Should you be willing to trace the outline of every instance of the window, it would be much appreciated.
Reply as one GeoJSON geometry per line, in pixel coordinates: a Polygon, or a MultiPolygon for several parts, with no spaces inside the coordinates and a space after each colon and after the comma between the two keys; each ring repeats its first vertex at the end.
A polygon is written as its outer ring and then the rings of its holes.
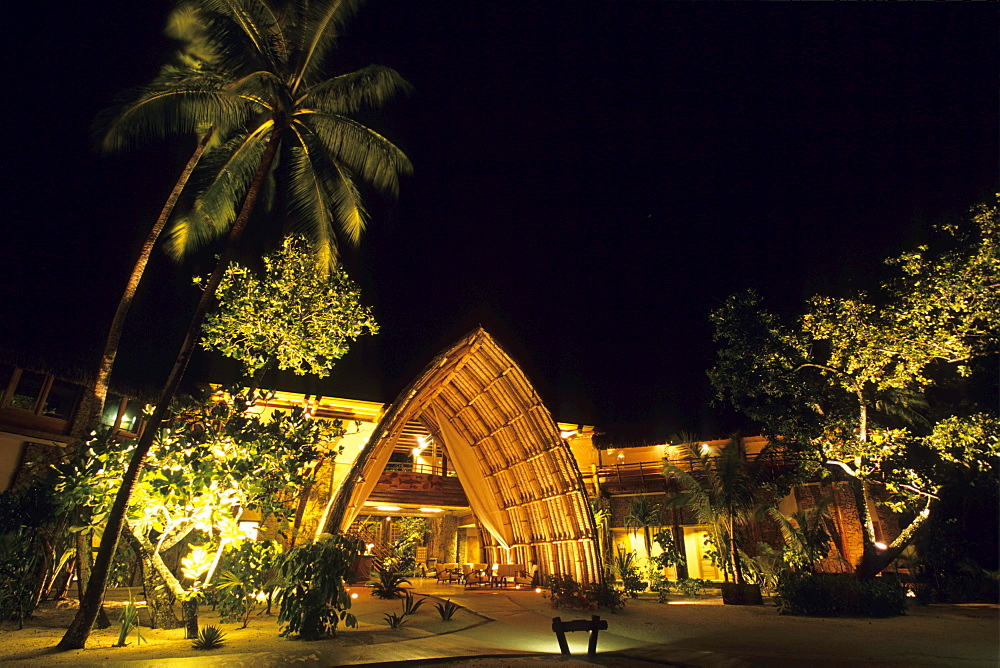
{"type": "Polygon", "coordinates": [[[25,370],[22,370],[17,386],[9,400],[8,405],[10,407],[32,412],[34,412],[40,396],[44,388],[45,382],[45,375],[25,370]]]}
{"type": "Polygon", "coordinates": [[[42,415],[66,420],[70,419],[76,406],[80,393],[80,386],[65,381],[54,379],[46,397],[42,415]]]}
{"type": "Polygon", "coordinates": [[[105,401],[104,410],[102,418],[102,423],[107,426],[114,427],[117,420],[122,401],[122,399],[119,395],[108,394],[105,401]]]}
{"type": "Polygon", "coordinates": [[[127,400],[121,419],[120,427],[123,431],[132,432],[136,431],[142,412],[142,402],[131,400],[127,400]]]}

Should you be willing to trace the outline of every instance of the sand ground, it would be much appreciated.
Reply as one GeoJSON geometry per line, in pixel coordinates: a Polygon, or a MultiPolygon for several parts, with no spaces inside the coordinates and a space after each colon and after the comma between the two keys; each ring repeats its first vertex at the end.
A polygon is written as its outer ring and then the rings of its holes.
{"type": "MultiPolygon", "coordinates": [[[[427,603],[399,629],[389,629],[382,615],[400,611],[400,601],[381,601],[364,588],[354,588],[353,611],[359,622],[357,629],[342,629],[335,638],[313,642],[280,639],[275,616],[255,615],[246,630],[233,623],[221,623],[217,613],[204,608],[199,612],[201,625],[216,624],[227,633],[224,647],[208,652],[193,649],[181,630],[140,629],[143,642],[132,631],[125,647],[113,647],[120,635],[117,626],[92,632],[87,649],[58,653],[52,651],[75,612],[75,601],[45,602],[20,631],[9,621],[0,626],[0,662],[9,665],[227,666],[338,665],[410,663],[477,667],[559,665],[569,668],[588,665],[793,666],[1000,666],[1000,605],[913,606],[906,616],[886,619],[850,618],[814,618],[782,616],[770,605],[754,607],[723,606],[719,597],[674,598],[665,605],[648,598],[632,601],[619,613],[598,613],[609,621],[609,629],[600,633],[597,657],[586,657],[587,633],[569,634],[573,659],[562,659],[550,623],[555,615],[565,619],[588,618],[594,613],[552,609],[548,600],[532,591],[476,590],[414,579],[415,594],[429,596],[427,603]],[[443,622],[433,604],[448,597],[465,607],[450,622],[443,622]]],[[[106,605],[115,623],[129,594],[124,590],[111,590],[106,605]]]]}

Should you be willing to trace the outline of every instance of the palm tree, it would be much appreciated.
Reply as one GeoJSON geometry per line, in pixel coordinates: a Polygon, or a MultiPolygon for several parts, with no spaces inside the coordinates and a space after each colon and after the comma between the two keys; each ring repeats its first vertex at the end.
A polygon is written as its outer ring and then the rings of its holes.
{"type": "Polygon", "coordinates": [[[652,538],[651,529],[660,528],[662,524],[661,515],[661,508],[659,504],[650,502],[644,494],[633,499],[629,504],[625,518],[625,526],[634,533],[642,528],[647,560],[652,557],[652,538]]]}
{"type": "Polygon", "coordinates": [[[763,459],[759,457],[752,463],[748,461],[741,440],[735,437],[715,454],[706,446],[697,447],[689,443],[679,447],[684,449],[684,468],[665,460],[664,475],[677,481],[683,491],[668,503],[685,505],[692,508],[698,521],[710,527],[710,536],[721,561],[725,564],[724,577],[728,582],[729,571],[737,584],[745,584],[737,546],[737,533],[741,526],[751,521],[756,510],[766,499],[766,483],[769,473],[763,459]]]}
{"type": "Polygon", "coordinates": [[[130,149],[147,139],[175,135],[195,135],[197,145],[178,178],[140,249],[110,325],[93,384],[88,385],[71,429],[73,436],[78,437],[97,424],[102,414],[109,383],[126,317],[153,250],[180,197],[203,154],[247,118],[245,110],[229,96],[217,94],[233,83],[212,65],[217,59],[204,33],[204,26],[196,20],[192,6],[180,5],[170,13],[165,33],[179,42],[178,50],[149,84],[126,91],[115,105],[101,112],[95,122],[95,132],[99,138],[99,150],[109,153],[130,149]]]}
{"type": "Polygon", "coordinates": [[[366,182],[387,195],[397,193],[399,175],[412,169],[404,154],[389,141],[351,117],[363,107],[377,107],[405,88],[405,81],[391,69],[373,66],[338,77],[325,78],[326,60],[345,21],[354,13],[359,2],[330,0],[288,2],[279,12],[262,0],[188,0],[204,30],[199,31],[216,56],[211,67],[233,82],[220,90],[215,83],[200,88],[196,76],[186,82],[199,94],[236,104],[247,113],[248,121],[198,165],[200,189],[191,209],[173,225],[171,248],[179,255],[228,232],[225,247],[197,305],[183,343],[154,410],[138,442],[109,515],[85,597],[75,619],[58,646],[63,649],[83,648],[100,605],[131,493],[147,454],[163,421],[200,334],[200,328],[218,286],[262,193],[282,184],[292,227],[310,238],[320,266],[330,266],[337,259],[337,229],[348,242],[358,242],[366,221],[357,183],[366,182]]]}

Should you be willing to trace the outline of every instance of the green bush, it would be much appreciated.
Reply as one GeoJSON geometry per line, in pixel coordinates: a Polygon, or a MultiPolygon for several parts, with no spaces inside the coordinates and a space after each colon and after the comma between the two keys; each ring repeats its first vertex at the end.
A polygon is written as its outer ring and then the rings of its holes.
{"type": "Polygon", "coordinates": [[[584,586],[578,583],[567,575],[555,575],[548,578],[549,597],[553,608],[571,608],[589,610],[606,609],[614,611],[624,608],[625,602],[625,593],[605,583],[594,583],[584,586]]]}
{"type": "Polygon", "coordinates": [[[233,548],[227,549],[222,558],[216,584],[216,601],[223,621],[238,621],[242,623],[241,628],[246,628],[252,613],[260,604],[261,595],[269,596],[278,585],[277,562],[282,548],[274,541],[262,541],[242,540],[233,548]]]}
{"type": "Polygon", "coordinates": [[[340,620],[352,628],[357,624],[355,617],[347,612],[352,604],[345,587],[345,581],[351,574],[355,562],[363,550],[363,543],[356,538],[340,535],[332,535],[313,543],[301,545],[285,553],[280,560],[279,573],[286,582],[276,597],[281,608],[278,619],[282,636],[295,635],[304,640],[316,640],[335,632],[340,620]]]}
{"type": "Polygon", "coordinates": [[[897,579],[890,577],[881,577],[871,580],[859,581],[859,614],[870,617],[886,617],[904,615],[907,607],[906,590],[897,579]]]}
{"type": "Polygon", "coordinates": [[[893,578],[877,578],[873,580],[859,580],[850,574],[812,574],[802,571],[781,573],[776,587],[778,612],[782,614],[817,615],[849,615],[856,614],[875,617],[885,617],[905,614],[906,602],[905,589],[893,578]]]}

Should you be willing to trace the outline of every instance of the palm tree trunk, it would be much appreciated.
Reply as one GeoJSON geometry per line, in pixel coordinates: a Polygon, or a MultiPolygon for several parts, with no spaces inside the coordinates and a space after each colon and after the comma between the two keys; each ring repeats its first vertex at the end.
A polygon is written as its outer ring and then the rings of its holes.
{"type": "Polygon", "coordinates": [[[193,315],[183,343],[151,417],[138,441],[110,511],[94,565],[90,582],[75,618],[57,647],[61,650],[82,649],[85,645],[102,602],[112,560],[120,538],[127,508],[146,456],[161,426],[168,414],[169,408],[200,335],[200,329],[221,280],[230,262],[258,198],[265,178],[274,160],[280,141],[280,126],[276,123],[260,164],[249,187],[242,206],[228,236],[226,246],[204,290],[193,315]]]}
{"type": "Polygon", "coordinates": [[[678,581],[688,579],[689,575],[686,558],[686,550],[683,535],[683,530],[681,524],[680,509],[676,507],[672,509],[672,528],[671,530],[674,547],[681,555],[684,555],[684,560],[676,565],[676,578],[678,581]]]}
{"type": "Polygon", "coordinates": [[[210,128],[202,138],[181,173],[166,201],[157,219],[144,242],[118,305],[111,324],[93,385],[87,386],[79,409],[76,413],[71,430],[73,436],[78,437],[97,424],[102,415],[109,383],[126,317],[153,249],[180,196],[214,132],[214,128],[210,128]]]}

